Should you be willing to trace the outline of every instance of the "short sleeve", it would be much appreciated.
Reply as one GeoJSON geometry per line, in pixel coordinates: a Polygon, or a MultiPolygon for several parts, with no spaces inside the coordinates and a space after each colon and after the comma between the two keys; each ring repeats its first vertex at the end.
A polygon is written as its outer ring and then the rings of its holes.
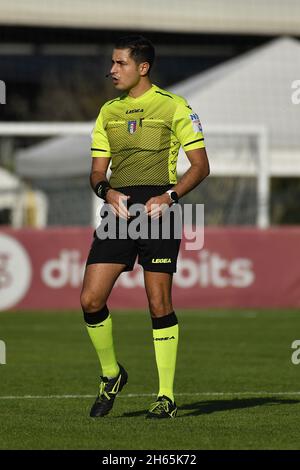
{"type": "Polygon", "coordinates": [[[103,123],[103,113],[101,108],[101,110],[95,124],[95,126],[92,132],[92,136],[91,155],[93,157],[105,157],[107,158],[111,156],[109,143],[106,131],[105,131],[103,123]]]}
{"type": "Polygon", "coordinates": [[[205,147],[203,132],[201,123],[198,115],[187,105],[179,104],[174,115],[173,122],[173,131],[180,143],[184,150],[187,151],[205,147]]]}

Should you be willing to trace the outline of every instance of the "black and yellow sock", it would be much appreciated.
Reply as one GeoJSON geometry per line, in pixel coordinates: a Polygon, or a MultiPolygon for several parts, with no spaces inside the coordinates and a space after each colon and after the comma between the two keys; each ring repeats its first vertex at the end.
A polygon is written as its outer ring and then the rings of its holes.
{"type": "Polygon", "coordinates": [[[175,373],[177,351],[179,331],[177,318],[175,312],[173,312],[163,317],[152,318],[153,336],[155,353],[159,379],[159,391],[158,396],[164,395],[170,398],[174,402],[173,386],[175,373]]]}
{"type": "Polygon", "coordinates": [[[116,358],[114,348],[112,332],[112,320],[106,305],[97,312],[92,313],[84,312],[84,317],[86,324],[87,330],[98,356],[102,369],[103,376],[111,378],[117,376],[119,372],[119,367],[116,358]]]}

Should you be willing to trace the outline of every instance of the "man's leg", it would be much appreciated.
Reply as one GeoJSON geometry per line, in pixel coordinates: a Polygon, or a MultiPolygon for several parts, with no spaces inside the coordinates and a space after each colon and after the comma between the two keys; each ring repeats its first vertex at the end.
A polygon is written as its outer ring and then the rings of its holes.
{"type": "Polygon", "coordinates": [[[81,302],[88,333],[98,356],[102,369],[103,375],[110,378],[118,376],[119,368],[115,355],[112,332],[112,321],[106,303],[110,293],[116,280],[126,265],[102,263],[88,265],[85,272],[81,297],[81,302]]]}
{"type": "MultiPolygon", "coordinates": [[[[149,307],[152,319],[153,335],[155,354],[159,378],[159,388],[158,397],[168,397],[174,405],[174,401],[173,386],[175,373],[178,339],[179,334],[177,317],[173,309],[171,297],[172,279],[172,274],[146,271],[144,271],[144,276],[145,286],[149,304],[149,307]]],[[[171,407],[170,412],[174,411],[173,415],[169,414],[170,417],[175,416],[177,409],[171,407]]],[[[163,415],[162,417],[168,417],[163,415]]]]}
{"type": "Polygon", "coordinates": [[[125,369],[117,362],[114,349],[112,330],[112,323],[106,303],[108,297],[116,280],[126,265],[105,263],[98,263],[94,264],[89,264],[86,269],[81,296],[81,302],[88,332],[96,351],[103,371],[98,394],[90,412],[90,416],[94,418],[102,417],[108,414],[113,406],[116,395],[122,390],[123,386],[127,383],[128,375],[125,369]]]}

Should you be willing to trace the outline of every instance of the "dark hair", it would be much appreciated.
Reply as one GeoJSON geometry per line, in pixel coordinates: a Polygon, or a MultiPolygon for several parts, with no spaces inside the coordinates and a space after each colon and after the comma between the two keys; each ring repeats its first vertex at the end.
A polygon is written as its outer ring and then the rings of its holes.
{"type": "Polygon", "coordinates": [[[115,49],[130,49],[130,57],[132,57],[137,64],[144,62],[148,62],[150,66],[148,71],[150,71],[154,61],[155,57],[155,50],[153,44],[149,40],[144,37],[140,35],[127,35],[129,36],[124,36],[118,39],[115,44],[115,49]]]}

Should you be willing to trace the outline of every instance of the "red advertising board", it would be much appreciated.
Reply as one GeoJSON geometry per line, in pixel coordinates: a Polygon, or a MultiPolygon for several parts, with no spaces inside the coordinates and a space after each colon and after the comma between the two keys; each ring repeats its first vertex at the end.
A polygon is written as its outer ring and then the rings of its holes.
{"type": "MultiPolygon", "coordinates": [[[[186,239],[182,241],[177,271],[173,281],[173,301],[175,308],[235,307],[244,308],[267,307],[300,307],[300,227],[260,230],[253,228],[205,228],[204,246],[200,249],[187,250],[186,239]]],[[[25,310],[80,309],[79,299],[84,268],[93,233],[92,228],[50,228],[43,230],[24,229],[20,230],[2,229],[0,233],[0,310],[25,310]]],[[[110,308],[147,308],[147,299],[144,291],[142,269],[136,264],[134,271],[122,274],[116,284],[108,303],[110,308]]]]}

